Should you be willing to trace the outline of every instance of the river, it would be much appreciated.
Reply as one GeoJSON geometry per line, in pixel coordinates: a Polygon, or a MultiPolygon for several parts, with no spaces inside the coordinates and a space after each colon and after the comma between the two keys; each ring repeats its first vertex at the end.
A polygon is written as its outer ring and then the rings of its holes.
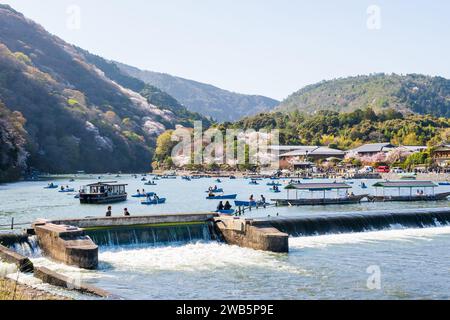
{"type": "MultiPolygon", "coordinates": [[[[32,260],[37,265],[43,265],[67,275],[96,285],[126,299],[446,299],[450,298],[450,225],[430,228],[406,229],[399,226],[389,230],[334,234],[290,238],[290,253],[286,255],[256,251],[205,240],[191,243],[178,243],[167,245],[152,245],[144,244],[119,247],[100,247],[99,269],[94,271],[82,270],[53,262],[36,253],[32,260]]],[[[104,216],[105,206],[82,205],[70,194],[62,194],[55,190],[43,189],[47,182],[20,182],[0,186],[0,224],[8,224],[14,216],[15,222],[30,222],[38,218],[55,218],[104,216]]],[[[116,180],[128,184],[128,191],[144,188],[168,199],[166,204],[155,206],[142,206],[137,199],[131,198],[126,202],[113,205],[113,215],[120,215],[126,206],[133,215],[198,212],[215,210],[218,201],[205,200],[207,187],[216,184],[211,178],[189,181],[180,180],[158,180],[156,186],[144,186],[143,182],[128,175],[120,177],[104,176],[101,180],[116,180]]],[[[249,212],[245,216],[254,217],[284,217],[351,212],[360,212],[407,209],[448,207],[448,201],[427,203],[367,203],[327,207],[271,208],[249,212]]],[[[225,193],[237,193],[240,200],[246,200],[251,193],[257,198],[262,194],[268,199],[284,196],[271,193],[263,180],[259,186],[249,185],[246,179],[224,180],[218,186],[225,189],[225,193]]],[[[55,183],[73,186],[77,189],[83,184],[98,181],[97,177],[83,176],[70,183],[66,180],[54,180],[55,183]]],[[[370,188],[361,190],[359,181],[351,181],[354,194],[375,192],[370,188]]],[[[447,191],[450,187],[439,187],[436,191],[447,191]]],[[[369,186],[374,182],[363,181],[369,186]]],[[[24,281],[32,281],[24,276],[24,281]]]]}

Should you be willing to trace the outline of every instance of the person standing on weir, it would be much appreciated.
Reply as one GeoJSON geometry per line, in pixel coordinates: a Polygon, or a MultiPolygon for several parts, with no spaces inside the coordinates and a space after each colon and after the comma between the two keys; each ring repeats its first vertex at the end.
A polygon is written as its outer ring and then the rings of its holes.
{"type": "Polygon", "coordinates": [[[112,215],[112,207],[110,206],[108,206],[106,214],[106,217],[111,217],[112,215]]]}
{"type": "Polygon", "coordinates": [[[124,211],[124,216],[130,216],[130,214],[127,208],[125,208],[124,211]]]}

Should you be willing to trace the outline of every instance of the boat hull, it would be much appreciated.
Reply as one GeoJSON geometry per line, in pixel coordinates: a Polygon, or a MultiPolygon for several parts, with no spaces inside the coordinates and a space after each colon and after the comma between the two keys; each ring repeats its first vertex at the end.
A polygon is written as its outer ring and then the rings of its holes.
{"type": "Polygon", "coordinates": [[[160,198],[159,200],[143,201],[140,203],[143,205],[153,205],[162,204],[166,202],[166,199],[164,198],[160,198]]]}
{"type": "Polygon", "coordinates": [[[246,206],[244,207],[256,206],[256,202],[252,201],[253,202],[247,201],[235,201],[235,206],[239,207],[243,207],[246,206]]]}
{"type": "Polygon", "coordinates": [[[315,199],[271,199],[279,206],[304,206],[327,205],[351,204],[360,203],[364,198],[368,197],[368,195],[362,195],[358,196],[343,198],[337,198],[333,199],[329,198],[315,199]]]}
{"type": "Polygon", "coordinates": [[[225,215],[233,215],[235,212],[236,211],[232,209],[230,210],[217,210],[216,213],[217,213],[225,215]]]}
{"type": "Polygon", "coordinates": [[[419,196],[421,195],[405,196],[370,196],[368,197],[369,201],[376,202],[409,202],[430,201],[440,201],[445,200],[450,196],[450,192],[445,192],[447,193],[442,193],[434,195],[427,195],[419,196]]]}
{"type": "Polygon", "coordinates": [[[84,194],[80,194],[79,199],[81,204],[106,204],[113,203],[122,202],[127,200],[127,194],[123,195],[107,196],[98,195],[84,194]]]}
{"type": "Polygon", "coordinates": [[[237,198],[237,194],[233,194],[235,195],[228,195],[220,196],[208,197],[205,199],[210,200],[232,200],[237,198]]]}

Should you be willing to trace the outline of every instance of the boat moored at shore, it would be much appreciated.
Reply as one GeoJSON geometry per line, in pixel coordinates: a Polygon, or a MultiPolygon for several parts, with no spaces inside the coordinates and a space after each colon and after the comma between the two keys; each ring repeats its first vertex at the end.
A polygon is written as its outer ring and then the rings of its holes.
{"type": "Polygon", "coordinates": [[[431,181],[422,181],[412,180],[410,181],[387,181],[379,182],[373,185],[376,191],[375,194],[368,197],[369,201],[376,202],[403,201],[401,202],[426,201],[440,201],[445,200],[450,196],[450,192],[435,193],[435,189],[439,185],[431,181]],[[396,190],[396,194],[388,194],[385,190],[396,190]],[[379,189],[381,189],[382,195],[379,194],[379,189]],[[403,189],[408,191],[402,193],[403,189]]]}

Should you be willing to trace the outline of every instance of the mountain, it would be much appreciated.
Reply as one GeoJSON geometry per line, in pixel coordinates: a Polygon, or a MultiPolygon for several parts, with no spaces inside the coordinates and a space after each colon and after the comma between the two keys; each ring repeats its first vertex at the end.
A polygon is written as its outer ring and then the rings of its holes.
{"type": "Polygon", "coordinates": [[[27,152],[25,149],[25,132],[23,128],[24,120],[20,113],[11,113],[0,101],[0,183],[15,180],[19,178],[23,170],[26,170],[26,164],[27,152]]]}
{"type": "Polygon", "coordinates": [[[373,75],[350,77],[321,82],[304,88],[292,94],[277,107],[276,111],[292,111],[296,110],[307,113],[312,113],[322,110],[329,110],[341,112],[348,112],[369,107],[376,111],[380,111],[388,109],[394,109],[403,113],[429,114],[435,116],[450,117],[450,80],[440,77],[433,77],[416,74],[403,75],[391,74],[373,74],[373,75]]]}
{"type": "Polygon", "coordinates": [[[189,110],[212,118],[219,122],[234,121],[238,120],[244,117],[271,110],[279,104],[279,101],[264,96],[240,94],[221,89],[211,85],[190,80],[161,73],[140,70],[140,69],[116,62],[118,67],[129,75],[139,79],[168,93],[179,101],[189,110]]]}
{"type": "Polygon", "coordinates": [[[4,162],[12,164],[17,168],[27,166],[46,172],[59,173],[83,170],[88,172],[139,171],[149,170],[157,136],[165,130],[174,128],[179,124],[188,125],[195,119],[207,120],[202,116],[188,111],[172,97],[120,71],[115,64],[69,44],[49,33],[42,27],[6,5],[0,5],[0,138],[2,143],[1,174],[10,175],[3,167],[4,162]],[[9,147],[4,148],[3,143],[7,143],[9,147]]]}

